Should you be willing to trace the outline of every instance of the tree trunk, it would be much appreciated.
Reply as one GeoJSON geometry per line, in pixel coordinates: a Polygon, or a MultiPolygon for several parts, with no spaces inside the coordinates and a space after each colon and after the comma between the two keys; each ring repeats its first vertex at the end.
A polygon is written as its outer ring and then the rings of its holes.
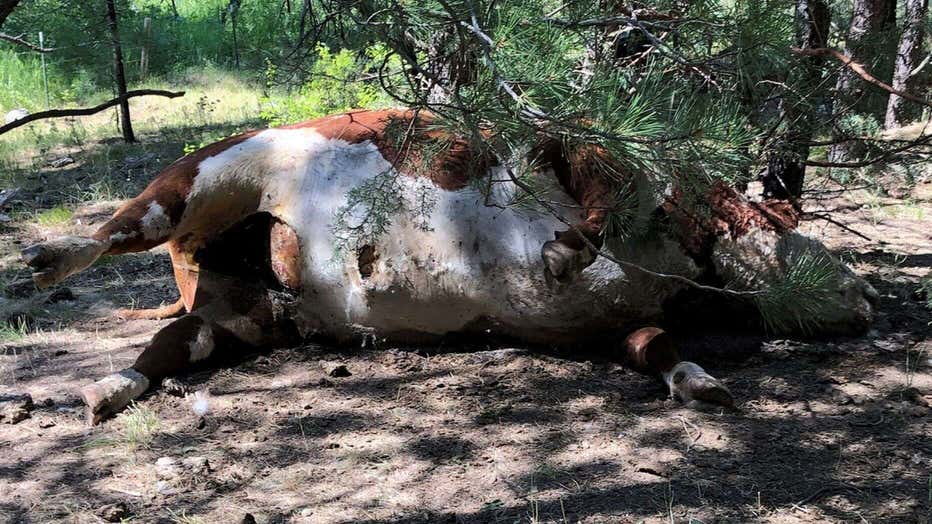
{"type": "Polygon", "coordinates": [[[238,13],[240,6],[240,0],[230,0],[227,9],[227,13],[230,18],[232,28],[234,63],[236,69],[240,69],[240,57],[238,45],[237,25],[238,13]]]}
{"type": "Polygon", "coordinates": [[[114,70],[117,86],[118,96],[122,98],[120,104],[121,127],[124,141],[128,143],[136,142],[132,127],[129,108],[129,102],[125,95],[127,91],[122,52],[118,29],[117,16],[114,4],[114,0],[107,0],[108,18],[113,50],[114,62],[114,70]]]}
{"type": "MultiPolygon", "coordinates": [[[[809,146],[816,121],[815,109],[819,102],[813,95],[820,79],[823,62],[822,57],[804,57],[799,67],[798,78],[790,83],[797,86],[797,92],[808,95],[802,99],[788,98],[795,95],[788,93],[781,101],[781,109],[786,128],[782,136],[777,139],[761,179],[764,189],[764,196],[768,198],[797,199],[801,196],[805,175],[805,162],[809,154],[809,146]]],[[[799,48],[820,48],[825,47],[830,27],[830,12],[825,0],[797,0],[795,8],[796,43],[799,48]]]]}
{"type": "MultiPolygon", "coordinates": [[[[924,19],[928,6],[928,0],[905,0],[905,18],[903,22],[903,28],[895,59],[893,78],[891,84],[894,89],[906,92],[910,91],[910,74],[919,61],[923,41],[924,19]]],[[[885,119],[885,129],[891,129],[899,127],[910,114],[902,97],[891,94],[888,101],[885,119]]]]}
{"type": "MultiPolygon", "coordinates": [[[[892,55],[892,48],[888,54],[887,48],[894,40],[890,37],[895,31],[895,0],[854,0],[852,16],[848,31],[844,53],[856,62],[863,64],[878,78],[885,81],[890,78],[888,56],[892,55]]],[[[834,104],[836,119],[848,112],[872,114],[879,118],[882,112],[884,98],[878,93],[864,89],[864,85],[851,68],[843,68],[838,75],[834,104]]],[[[829,160],[835,162],[845,161],[861,155],[863,147],[858,142],[843,142],[833,146],[829,153],[829,160]]]]}
{"type": "Polygon", "coordinates": [[[20,0],[0,0],[0,27],[4,23],[6,19],[17,6],[20,2],[20,0]]]}

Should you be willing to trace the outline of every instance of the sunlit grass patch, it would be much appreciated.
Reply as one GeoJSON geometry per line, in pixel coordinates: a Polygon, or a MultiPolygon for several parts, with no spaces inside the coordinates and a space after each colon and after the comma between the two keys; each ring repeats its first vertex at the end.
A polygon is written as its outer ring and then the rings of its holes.
{"type": "Polygon", "coordinates": [[[122,419],[123,426],[121,431],[123,440],[131,449],[142,448],[146,448],[150,445],[158,430],[159,426],[159,420],[157,415],[154,411],[147,407],[138,405],[134,403],[128,407],[122,419]]]}
{"type": "Polygon", "coordinates": [[[1,323],[0,324],[0,342],[4,342],[8,343],[13,342],[21,342],[28,335],[28,324],[24,317],[17,317],[1,323]]]}
{"type": "Polygon", "coordinates": [[[74,215],[73,211],[63,206],[56,206],[56,207],[42,211],[36,214],[35,220],[38,225],[46,227],[62,226],[69,224],[72,220],[74,215]]]}
{"type": "Polygon", "coordinates": [[[158,415],[150,408],[132,402],[118,418],[117,422],[119,425],[117,437],[104,437],[91,440],[79,447],[86,449],[110,447],[124,445],[130,452],[142,448],[148,448],[158,433],[160,426],[158,415]]]}

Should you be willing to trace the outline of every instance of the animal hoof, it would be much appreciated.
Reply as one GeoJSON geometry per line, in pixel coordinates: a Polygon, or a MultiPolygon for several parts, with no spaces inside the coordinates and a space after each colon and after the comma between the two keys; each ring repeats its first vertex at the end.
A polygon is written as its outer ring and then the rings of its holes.
{"type": "Polygon", "coordinates": [[[670,389],[671,395],[684,403],[690,404],[694,401],[698,401],[734,408],[734,399],[730,391],[719,381],[707,373],[695,363],[684,361],[679,363],[662,376],[670,389]]]}
{"type": "Polygon", "coordinates": [[[130,367],[117,373],[112,374],[100,380],[81,389],[81,394],[86,406],[87,424],[95,425],[119,412],[149,388],[149,380],[143,375],[130,367]]]}
{"type": "Polygon", "coordinates": [[[574,249],[556,240],[543,243],[541,254],[545,268],[545,279],[551,290],[559,284],[566,284],[572,282],[594,259],[590,249],[586,248],[579,250],[574,249]]]}
{"type": "Polygon", "coordinates": [[[30,246],[21,252],[21,257],[24,263],[35,270],[32,275],[37,287],[44,289],[61,281],[71,275],[84,269],[90,265],[105,251],[106,247],[103,243],[90,238],[69,236],[30,246]]]}

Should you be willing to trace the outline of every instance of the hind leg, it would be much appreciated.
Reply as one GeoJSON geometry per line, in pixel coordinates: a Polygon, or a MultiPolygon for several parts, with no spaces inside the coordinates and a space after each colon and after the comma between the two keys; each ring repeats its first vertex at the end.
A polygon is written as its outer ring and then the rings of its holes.
{"type": "Polygon", "coordinates": [[[660,376],[669,389],[671,397],[688,404],[694,401],[701,401],[730,407],[734,407],[734,400],[728,388],[698,365],[681,359],[670,337],[663,330],[656,328],[642,328],[629,335],[625,341],[628,360],[632,368],[643,373],[660,376]]]}
{"type": "Polygon", "coordinates": [[[198,302],[194,304],[193,311],[172,322],[156,334],[131,367],[110,375],[81,389],[81,394],[87,406],[88,423],[95,424],[118,412],[164,378],[175,375],[205,360],[291,342],[294,334],[286,320],[287,303],[280,300],[281,293],[270,292],[263,284],[239,277],[202,271],[197,286],[198,302]]]}
{"type": "Polygon", "coordinates": [[[227,326],[225,322],[217,322],[204,317],[209,315],[192,313],[178,319],[159,331],[130,368],[123,369],[81,389],[81,395],[85,403],[88,423],[94,425],[120,411],[150,388],[158,385],[163,378],[175,375],[212,356],[219,349],[228,354],[254,347],[227,326]]]}

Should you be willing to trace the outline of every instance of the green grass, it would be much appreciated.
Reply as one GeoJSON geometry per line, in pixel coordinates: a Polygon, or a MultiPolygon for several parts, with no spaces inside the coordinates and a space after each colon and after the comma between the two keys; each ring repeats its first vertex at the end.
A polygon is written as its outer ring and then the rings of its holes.
{"type": "Polygon", "coordinates": [[[156,434],[159,428],[159,420],[157,414],[150,408],[133,403],[127,409],[122,418],[122,441],[132,449],[142,448],[146,448],[150,445],[156,434]]]}
{"type": "Polygon", "coordinates": [[[109,448],[123,445],[131,452],[141,448],[148,448],[158,433],[160,426],[158,415],[150,408],[132,402],[129,407],[116,419],[121,425],[118,429],[118,435],[114,437],[105,437],[92,439],[80,445],[78,449],[109,448]]]}
{"type": "MultiPolygon", "coordinates": [[[[263,97],[260,86],[238,74],[211,67],[204,67],[131,86],[131,89],[148,88],[187,92],[182,98],[146,97],[133,98],[130,103],[133,127],[139,143],[126,144],[121,141],[116,109],[110,109],[94,115],[69,119],[53,119],[34,122],[0,135],[0,187],[13,187],[66,190],[70,201],[77,202],[122,199],[139,190],[138,184],[127,188],[127,159],[148,154],[154,155],[159,160],[146,168],[151,170],[183,156],[185,144],[207,144],[248,129],[265,126],[260,116],[263,97]],[[48,161],[70,155],[76,162],[58,170],[47,168],[48,161]],[[77,184],[72,172],[91,173],[77,184]]],[[[111,93],[105,90],[88,96],[79,105],[89,105],[111,98],[111,93]]]]}
{"type": "Polygon", "coordinates": [[[7,321],[0,324],[0,342],[10,343],[13,342],[20,342],[25,339],[28,333],[28,326],[23,318],[20,317],[15,319],[11,322],[7,321]]]}
{"type": "Polygon", "coordinates": [[[63,206],[58,206],[42,211],[36,214],[36,223],[45,227],[51,227],[67,225],[72,221],[74,215],[73,211],[63,206]]]}

